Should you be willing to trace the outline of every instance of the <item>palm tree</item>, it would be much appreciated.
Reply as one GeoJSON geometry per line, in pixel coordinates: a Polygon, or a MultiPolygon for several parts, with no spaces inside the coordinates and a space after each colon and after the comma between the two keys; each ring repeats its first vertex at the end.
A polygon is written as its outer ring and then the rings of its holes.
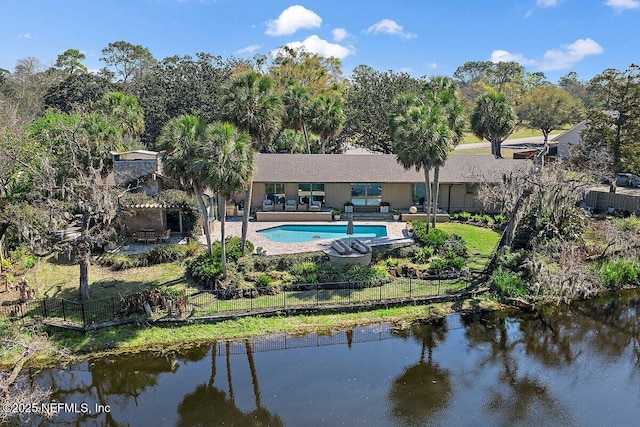
{"type": "Polygon", "coordinates": [[[307,89],[298,83],[293,83],[287,88],[282,97],[284,105],[284,119],[286,127],[297,131],[301,131],[303,135],[307,150],[307,154],[311,154],[311,148],[309,138],[307,131],[306,123],[309,119],[311,106],[311,102],[310,95],[307,89]]]}
{"type": "MultiPolygon", "coordinates": [[[[253,171],[253,152],[249,135],[245,132],[239,132],[231,123],[216,123],[206,127],[204,137],[206,141],[201,146],[201,154],[190,161],[189,171],[208,187],[214,190],[218,197],[221,212],[226,212],[226,200],[231,197],[233,193],[244,189],[249,185],[253,171]]],[[[226,259],[225,222],[226,215],[221,214],[221,250],[222,276],[224,280],[227,276],[226,259]]]]}
{"type": "MultiPolygon", "coordinates": [[[[272,78],[250,70],[233,78],[228,87],[223,100],[225,116],[241,130],[247,132],[251,137],[254,149],[259,150],[263,144],[269,143],[276,135],[281,126],[283,113],[282,101],[276,91],[274,82],[272,78]]],[[[253,186],[251,181],[245,193],[245,208],[243,218],[241,251],[245,254],[245,247],[253,186]]]]}
{"type": "Polygon", "coordinates": [[[311,110],[312,110],[311,127],[312,131],[318,134],[322,147],[322,154],[326,153],[327,141],[339,133],[345,121],[345,115],[342,106],[342,102],[339,98],[326,95],[321,95],[313,100],[311,110]]]}
{"type": "Polygon", "coordinates": [[[98,110],[103,112],[113,119],[114,123],[122,133],[122,139],[123,149],[130,149],[134,140],[144,131],[144,113],[137,100],[134,96],[126,95],[121,92],[112,92],[104,95],[98,104],[98,110]]]}
{"type": "Polygon", "coordinates": [[[491,143],[491,151],[495,158],[502,158],[501,151],[501,143],[512,133],[516,126],[517,118],[513,105],[508,100],[504,94],[491,91],[480,96],[471,117],[471,127],[474,135],[491,143]]]}
{"type": "Polygon", "coordinates": [[[204,199],[204,190],[207,184],[202,180],[202,176],[192,168],[192,162],[196,162],[203,157],[202,145],[205,138],[205,125],[198,117],[187,115],[183,115],[168,122],[164,127],[158,141],[159,148],[166,151],[163,160],[163,169],[166,174],[175,178],[195,193],[201,209],[203,228],[209,254],[211,254],[211,239],[208,220],[209,214],[204,199]]]}
{"type": "Polygon", "coordinates": [[[442,76],[435,76],[429,82],[427,87],[430,91],[429,96],[430,101],[441,107],[444,114],[447,116],[450,128],[453,132],[453,140],[451,145],[440,153],[444,156],[434,160],[434,187],[432,195],[433,199],[431,204],[433,207],[432,226],[436,228],[436,216],[438,211],[439,189],[439,171],[451,154],[455,148],[462,140],[465,126],[464,113],[464,106],[454,81],[450,78],[442,76]]]}
{"type": "MultiPolygon", "coordinates": [[[[397,161],[407,169],[414,167],[418,172],[423,169],[425,177],[425,201],[431,201],[430,177],[430,170],[441,159],[446,157],[446,153],[450,151],[455,138],[454,133],[449,126],[448,116],[442,112],[442,107],[432,102],[424,102],[415,93],[398,97],[396,104],[401,108],[391,122],[395,139],[393,149],[396,155],[397,161]]],[[[429,220],[426,227],[429,228],[429,220]]],[[[432,211],[429,206],[428,211],[432,211]]]]}

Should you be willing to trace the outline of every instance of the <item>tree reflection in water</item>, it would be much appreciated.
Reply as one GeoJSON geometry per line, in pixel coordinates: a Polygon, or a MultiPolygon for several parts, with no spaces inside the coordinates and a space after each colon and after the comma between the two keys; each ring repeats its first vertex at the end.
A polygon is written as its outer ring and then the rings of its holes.
{"type": "Polygon", "coordinates": [[[211,347],[211,372],[207,383],[198,385],[194,391],[185,395],[178,406],[178,413],[180,417],[177,425],[182,427],[191,426],[209,426],[232,425],[261,426],[284,426],[282,420],[276,415],[272,414],[262,406],[260,388],[256,368],[250,341],[245,339],[245,348],[251,375],[256,409],[248,413],[243,413],[236,405],[233,392],[233,381],[231,371],[231,358],[230,343],[226,341],[225,348],[227,378],[229,394],[219,389],[214,386],[216,374],[216,344],[211,347]]]}
{"type": "Polygon", "coordinates": [[[441,368],[438,364],[433,361],[433,349],[446,338],[446,319],[441,319],[437,322],[426,324],[414,324],[408,329],[397,331],[397,335],[404,339],[412,338],[421,344],[421,350],[418,362],[405,368],[400,375],[393,380],[389,396],[392,403],[392,415],[396,421],[411,425],[423,425],[433,421],[434,416],[448,405],[452,389],[449,371],[441,368]]]}

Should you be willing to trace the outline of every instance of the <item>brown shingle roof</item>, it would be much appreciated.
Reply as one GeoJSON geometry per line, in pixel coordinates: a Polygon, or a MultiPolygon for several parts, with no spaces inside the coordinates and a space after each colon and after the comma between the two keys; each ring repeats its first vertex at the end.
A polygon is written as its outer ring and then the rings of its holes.
{"type": "MultiPolygon", "coordinates": [[[[424,171],[416,172],[414,168],[406,170],[396,161],[395,155],[305,154],[258,154],[255,158],[254,182],[298,182],[346,183],[363,182],[404,183],[417,183],[424,182],[424,171]]],[[[449,183],[499,182],[504,173],[525,171],[532,165],[528,160],[495,159],[491,156],[479,155],[453,155],[440,170],[440,183],[449,183]]]]}

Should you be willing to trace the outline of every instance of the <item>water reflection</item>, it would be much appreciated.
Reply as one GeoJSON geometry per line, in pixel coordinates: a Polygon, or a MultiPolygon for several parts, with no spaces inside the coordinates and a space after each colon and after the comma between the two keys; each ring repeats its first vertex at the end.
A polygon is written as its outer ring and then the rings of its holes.
{"type": "Polygon", "coordinates": [[[393,404],[392,413],[395,420],[403,424],[414,425],[424,425],[435,416],[437,412],[447,407],[452,392],[452,388],[449,371],[433,361],[433,349],[446,338],[446,319],[435,322],[413,325],[408,329],[397,331],[398,336],[404,339],[412,339],[418,342],[421,348],[418,362],[403,369],[402,373],[393,380],[389,395],[390,399],[393,404]]]}
{"type": "Polygon", "coordinates": [[[637,298],[620,298],[584,304],[571,309],[553,308],[531,315],[484,313],[455,315],[438,322],[413,325],[405,330],[383,325],[339,331],[327,334],[214,343],[177,354],[148,354],[99,359],[32,375],[32,381],[53,388],[55,401],[109,405],[111,413],[63,414],[41,424],[36,419],[33,425],[172,425],[181,426],[236,425],[262,426],[339,424],[408,425],[450,424],[473,425],[633,425],[640,415],[640,358],[637,298]]]}

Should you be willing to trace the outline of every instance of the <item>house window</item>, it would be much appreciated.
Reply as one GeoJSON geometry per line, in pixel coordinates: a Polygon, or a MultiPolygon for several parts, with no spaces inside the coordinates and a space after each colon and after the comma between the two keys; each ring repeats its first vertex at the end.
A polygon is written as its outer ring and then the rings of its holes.
{"type": "Polygon", "coordinates": [[[304,183],[298,185],[298,202],[301,204],[308,204],[312,201],[317,201],[325,203],[325,184],[317,183],[304,183]]]}
{"type": "Polygon", "coordinates": [[[381,183],[353,183],[351,186],[351,202],[356,206],[380,206],[382,199],[382,187],[381,183]]]}
{"type": "Polygon", "coordinates": [[[466,184],[466,194],[471,195],[473,195],[477,193],[477,184],[473,183],[471,184],[466,184]]]}
{"type": "Polygon", "coordinates": [[[413,185],[413,197],[412,199],[414,204],[421,205],[423,205],[425,201],[426,196],[425,193],[425,184],[423,183],[418,183],[413,185]]]}
{"type": "Polygon", "coordinates": [[[271,200],[275,203],[285,204],[285,187],[284,183],[266,183],[266,197],[264,198],[271,200]]]}

